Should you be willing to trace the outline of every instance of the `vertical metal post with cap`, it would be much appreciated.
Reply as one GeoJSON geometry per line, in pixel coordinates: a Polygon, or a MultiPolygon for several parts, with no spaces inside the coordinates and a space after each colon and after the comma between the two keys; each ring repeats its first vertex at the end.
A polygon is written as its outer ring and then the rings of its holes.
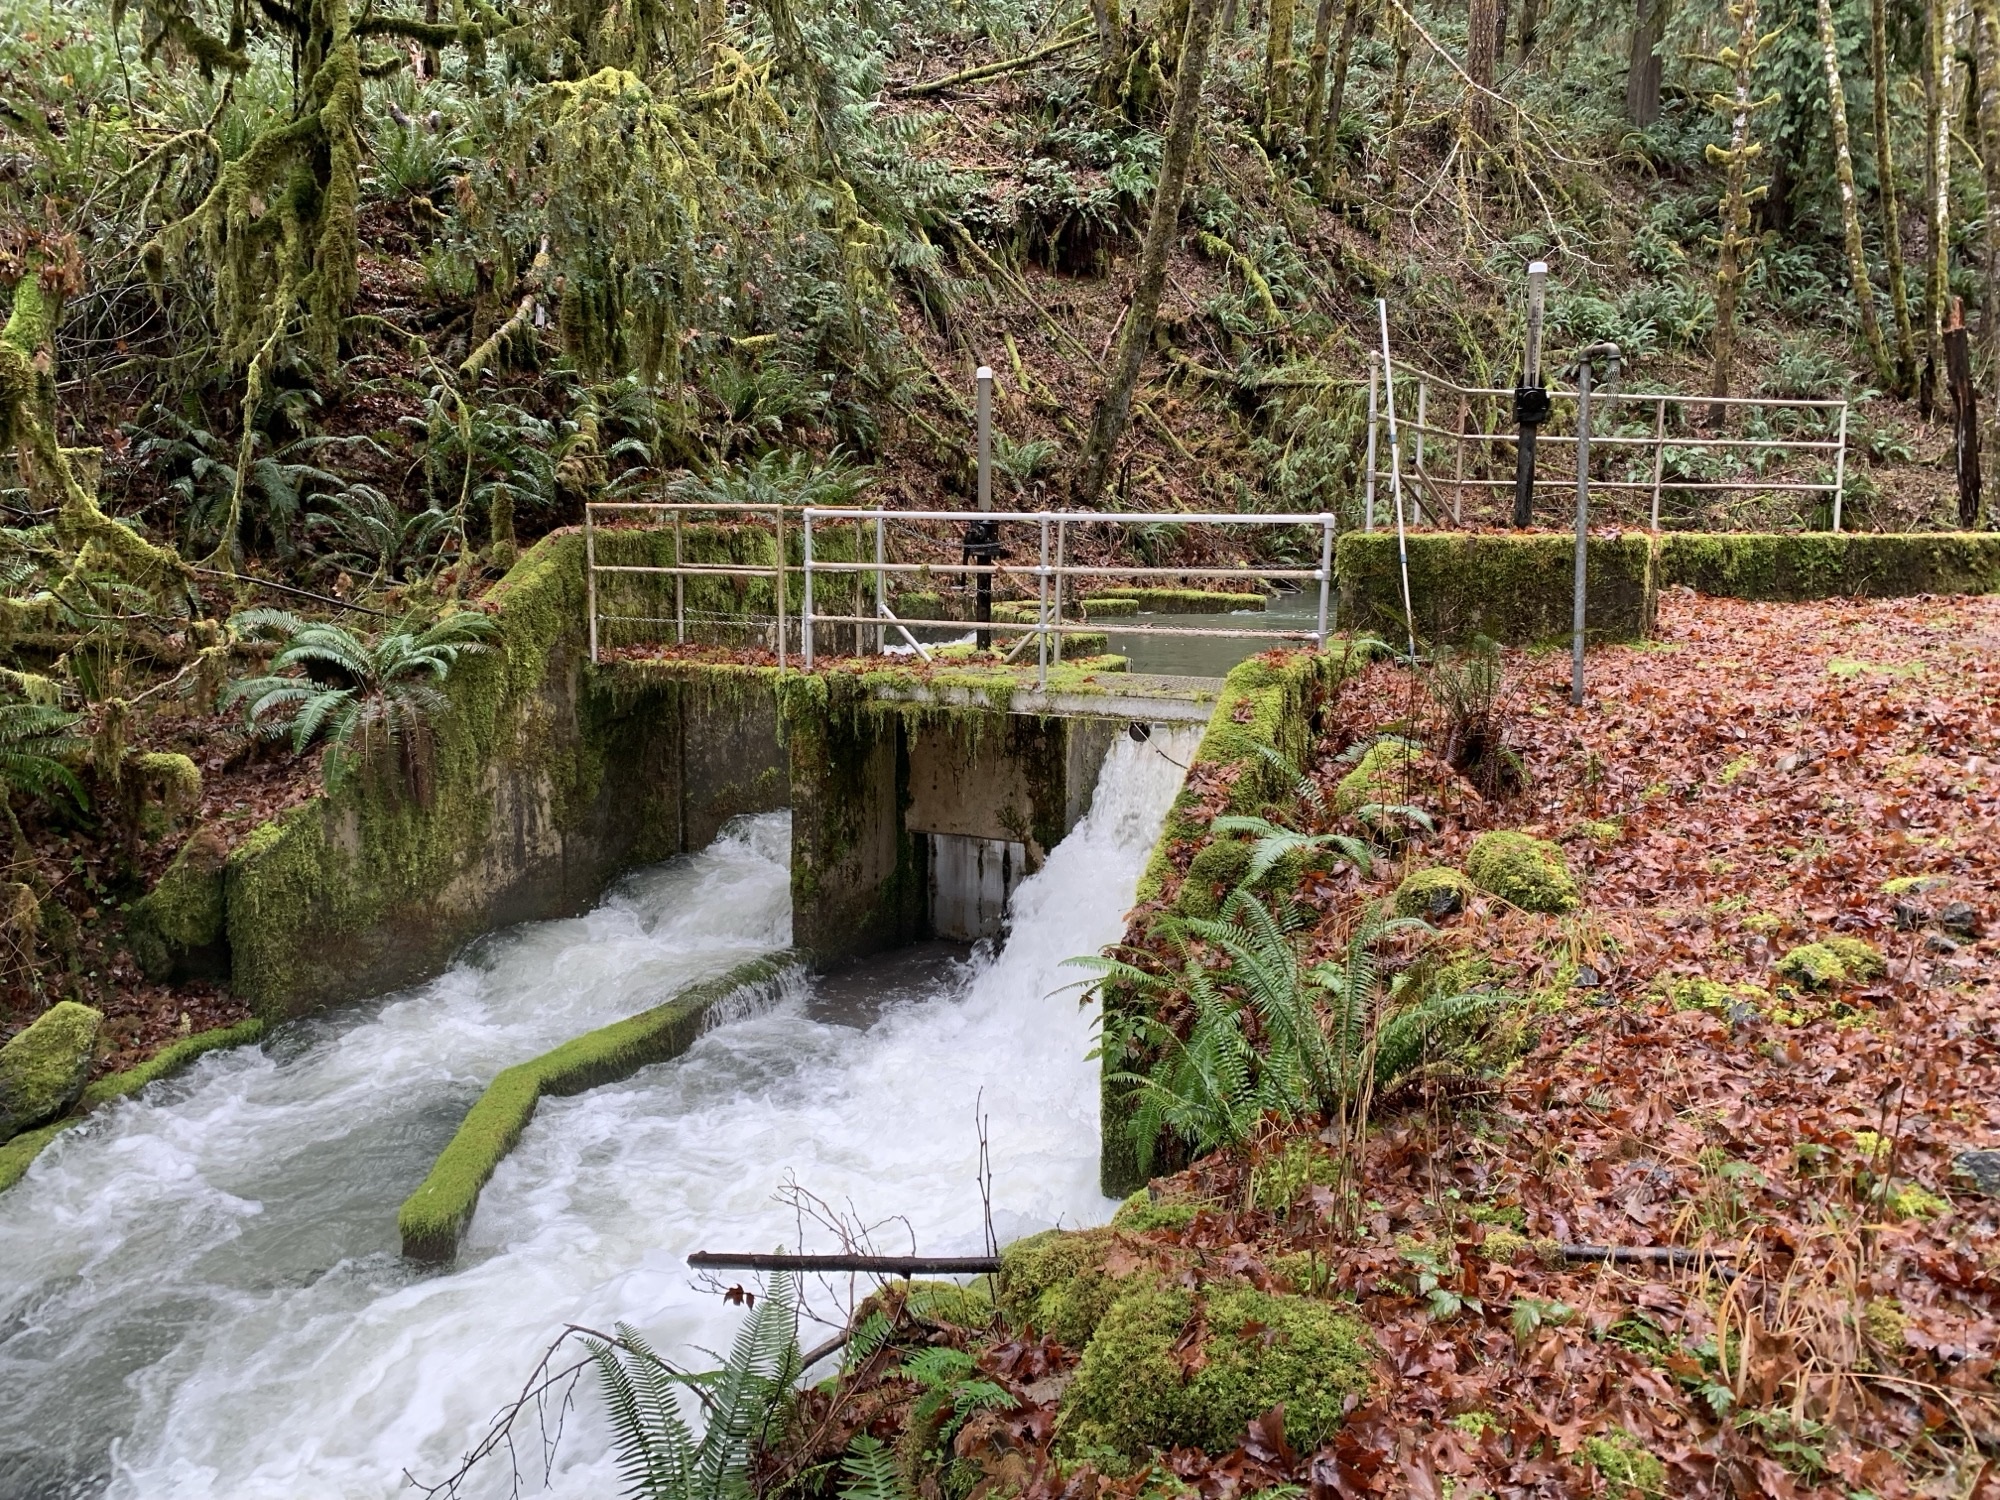
{"type": "MultiPolygon", "coordinates": [[[[991,440],[993,371],[983,364],[976,370],[976,425],[977,509],[984,514],[992,511],[991,477],[991,440]]],[[[977,647],[983,650],[992,646],[990,626],[992,617],[993,544],[997,538],[997,527],[990,521],[975,523],[979,534],[976,541],[968,537],[971,546],[989,549],[974,554],[974,560],[988,568],[975,576],[975,620],[980,627],[976,637],[977,647]]]]}
{"type": "Polygon", "coordinates": [[[1536,443],[1539,426],[1546,421],[1551,409],[1548,393],[1542,382],[1540,365],[1545,284],[1548,266],[1538,259],[1528,266],[1528,302],[1526,332],[1521,382],[1514,391],[1514,412],[1518,427],[1517,458],[1513,523],[1518,529],[1530,526],[1532,518],[1536,443]]]}

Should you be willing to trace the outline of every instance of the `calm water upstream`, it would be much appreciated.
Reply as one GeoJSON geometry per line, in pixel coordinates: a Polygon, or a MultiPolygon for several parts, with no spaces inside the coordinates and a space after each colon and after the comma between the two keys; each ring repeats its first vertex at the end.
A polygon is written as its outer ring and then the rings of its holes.
{"type": "MultiPolygon", "coordinates": [[[[446,1273],[411,1269],[396,1255],[395,1211],[492,1074],[577,1032],[625,1015],[789,939],[786,815],[741,820],[706,852],[629,878],[587,917],[528,925],[481,940],[453,970],[421,988],[280,1030],[263,1048],[216,1056],[60,1138],[0,1205],[0,1498],[89,1496],[310,1500],[384,1496],[449,1471],[565,1322],[630,1322],[689,1363],[728,1343],[739,1314],[695,1285],[682,1260],[693,1248],[763,1249],[798,1242],[795,1214],[774,1195],[788,1180],[869,1222],[904,1214],[920,1249],[961,1254],[981,1248],[974,1096],[990,1116],[996,1227],[1003,1241],[1050,1224],[1100,1222],[1112,1206],[1096,1192],[1097,1096],[1090,1023],[1061,961],[1113,941],[1195,736],[1180,730],[1113,746],[1089,815],[1016,894],[1012,931],[998,954],[926,949],[789,989],[773,1005],[716,1027],[682,1058],[590,1094],[547,1102],[485,1192],[458,1263],[446,1273]]],[[[601,1497],[616,1488],[594,1399],[585,1398],[557,1455],[550,1494],[601,1497]]],[[[528,1440],[523,1492],[542,1493],[542,1468],[528,1440]]],[[[503,1460],[473,1492],[507,1493],[503,1460]]]]}

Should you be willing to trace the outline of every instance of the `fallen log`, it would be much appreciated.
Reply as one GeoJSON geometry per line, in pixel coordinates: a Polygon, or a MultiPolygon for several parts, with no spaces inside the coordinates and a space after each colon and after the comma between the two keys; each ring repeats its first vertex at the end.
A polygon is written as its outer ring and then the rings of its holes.
{"type": "Polygon", "coordinates": [[[699,1269],[733,1269],[838,1273],[877,1273],[900,1276],[977,1274],[998,1272],[1001,1263],[997,1256],[891,1256],[844,1254],[817,1254],[694,1252],[687,1257],[688,1266],[699,1269]]]}

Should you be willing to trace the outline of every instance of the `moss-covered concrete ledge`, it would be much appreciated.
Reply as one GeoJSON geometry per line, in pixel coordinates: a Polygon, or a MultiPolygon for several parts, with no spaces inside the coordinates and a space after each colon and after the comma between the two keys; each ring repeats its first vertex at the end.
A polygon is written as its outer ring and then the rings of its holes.
{"type": "MultiPolygon", "coordinates": [[[[1635,640],[1652,633],[1658,588],[1681,584],[1706,595],[1772,601],[2000,592],[2000,534],[1950,533],[1627,534],[1591,539],[1588,557],[1587,635],[1593,641],[1635,640]]],[[[1535,645],[1568,639],[1572,628],[1574,537],[1560,534],[1416,533],[1407,538],[1412,599],[1420,641],[1461,645],[1479,634],[1508,645],[1535,645]]],[[[1395,536],[1391,532],[1351,533],[1340,540],[1337,557],[1342,624],[1400,640],[1404,628],[1395,536]]]]}
{"type": "MultiPolygon", "coordinates": [[[[1409,582],[1418,640],[1434,644],[1462,644],[1480,636],[1511,645],[1532,645],[1569,639],[1573,627],[1574,537],[1555,534],[1499,535],[1419,532],[1408,537],[1409,582]]],[[[1641,533],[1591,539],[1587,556],[1587,638],[1593,641],[1630,641],[1644,638],[1653,630],[1658,592],[1652,539],[1641,533]]],[[[1342,626],[1401,642],[1406,634],[1396,536],[1392,532],[1350,533],[1339,540],[1336,564],[1342,626]]]]}
{"type": "Polygon", "coordinates": [[[106,1076],[87,1086],[68,1116],[17,1136],[0,1147],[0,1192],[12,1186],[25,1174],[39,1153],[61,1133],[81,1123],[91,1112],[114,1101],[136,1094],[149,1084],[177,1073],[208,1052],[252,1044],[262,1038],[266,1026],[261,1020],[254,1019],[200,1033],[179,1040],[132,1069],[106,1076]]]}
{"type": "Polygon", "coordinates": [[[676,1057],[687,1050],[711,1022],[718,1006],[748,991],[775,988],[785,975],[806,963],[804,952],[787,949],[738,966],[719,978],[690,986],[662,1005],[582,1035],[538,1057],[500,1072],[477,1100],[423,1182],[403,1203],[398,1218],[403,1255],[414,1260],[438,1264],[452,1261],[486,1182],[519,1140],[542,1097],[571,1095],[627,1078],[645,1066],[676,1057]]]}
{"type": "MultiPolygon", "coordinates": [[[[1253,813],[1288,790],[1285,770],[1264,752],[1275,751],[1284,764],[1303,765],[1319,728],[1323,706],[1341,684],[1383,648],[1373,637],[1332,640],[1324,651],[1273,651],[1240,662],[1227,676],[1180,791],[1139,881],[1135,903],[1142,907],[1161,898],[1174,871],[1171,852],[1176,845],[1205,834],[1207,824],[1199,812],[1207,790],[1218,777],[1229,781],[1224,811],[1253,813]]],[[[1126,1126],[1134,1106],[1129,1090],[1112,1084],[1110,1075],[1127,1067],[1125,1060],[1107,1051],[1102,1061],[1100,1182],[1106,1195],[1123,1197],[1145,1182],[1126,1126]]],[[[1104,991],[1103,1002],[1108,1014],[1130,999],[1114,987],[1104,991]]]]}
{"type": "Polygon", "coordinates": [[[1133,586],[1096,589],[1084,597],[1086,613],[1106,604],[1129,600],[1138,612],[1161,613],[1206,613],[1261,612],[1267,609],[1267,597],[1259,592],[1164,588],[1133,586]]]}
{"type": "Polygon", "coordinates": [[[1798,601],[1842,597],[1907,597],[1926,594],[1958,595],[2000,592],[2000,534],[1954,532],[1950,533],[1666,534],[1658,539],[1658,577],[1661,585],[1684,585],[1706,595],[1769,601],[1798,601]]]}
{"type": "Polygon", "coordinates": [[[784,806],[788,796],[775,697],[753,673],[696,667],[604,692],[587,661],[582,537],[559,532],[529,550],[483,603],[498,623],[497,650],[463,658],[444,684],[449,706],[436,719],[433,791],[423,803],[378,778],[354,776],[235,842],[222,873],[222,914],[232,987],[266,1017],[279,1017],[405,985],[438,972],[466,940],[498,926],[583,911],[628,868],[705,846],[730,815],[784,806]]]}

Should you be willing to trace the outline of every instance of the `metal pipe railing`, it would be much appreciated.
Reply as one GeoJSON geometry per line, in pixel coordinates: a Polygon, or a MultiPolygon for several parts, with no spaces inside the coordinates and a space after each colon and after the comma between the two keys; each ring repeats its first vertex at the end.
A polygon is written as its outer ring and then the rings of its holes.
{"type": "Polygon", "coordinates": [[[852,626],[857,650],[870,638],[880,653],[892,627],[922,653],[912,629],[962,629],[966,621],[897,617],[889,606],[889,583],[896,576],[951,574],[965,580],[1012,578],[1034,589],[1034,619],[980,623],[978,630],[1016,637],[1015,652],[1036,640],[1037,678],[1046,687],[1049,665],[1061,663],[1064,637],[1102,631],[1104,625],[1062,619],[1065,599],[1087,580],[1198,580],[1317,584],[1318,608],[1314,630],[1119,623],[1120,634],[1306,642],[1322,647],[1328,634],[1336,520],[1331,513],[1287,515],[1213,513],[1109,514],[1091,511],[1000,512],[964,510],[902,510],[874,507],[789,507],[772,503],[593,501],[584,506],[591,661],[599,660],[601,624],[668,623],[650,616],[605,612],[598,575],[673,579],[672,625],[677,643],[685,643],[690,619],[708,622],[750,618],[688,608],[686,580],[723,578],[770,580],[775,596],[776,651],[781,671],[787,666],[787,603],[795,576],[800,590],[800,661],[808,670],[815,664],[819,626],[852,626]],[[1087,525],[1122,529],[1164,521],[1180,526],[1223,528],[1309,526],[1321,531],[1317,568],[1242,564],[1171,566],[1071,562],[1071,527],[1087,525]],[[960,526],[970,523],[1036,527],[1034,562],[901,560],[891,555],[891,527],[960,526]],[[691,561],[682,520],[695,514],[772,526],[777,550],[771,563],[691,561]],[[605,529],[599,514],[672,519],[672,563],[609,562],[601,559],[603,536],[629,534],[638,528],[605,529]],[[856,528],[853,558],[819,556],[819,540],[828,524],[850,523],[856,528]],[[825,610],[825,574],[854,579],[853,609],[825,610]],[[791,563],[783,529],[788,513],[801,525],[801,562],[791,563]],[[866,579],[875,580],[874,614],[865,612],[866,579]],[[870,522],[873,530],[873,556],[865,555],[870,522]]]}

